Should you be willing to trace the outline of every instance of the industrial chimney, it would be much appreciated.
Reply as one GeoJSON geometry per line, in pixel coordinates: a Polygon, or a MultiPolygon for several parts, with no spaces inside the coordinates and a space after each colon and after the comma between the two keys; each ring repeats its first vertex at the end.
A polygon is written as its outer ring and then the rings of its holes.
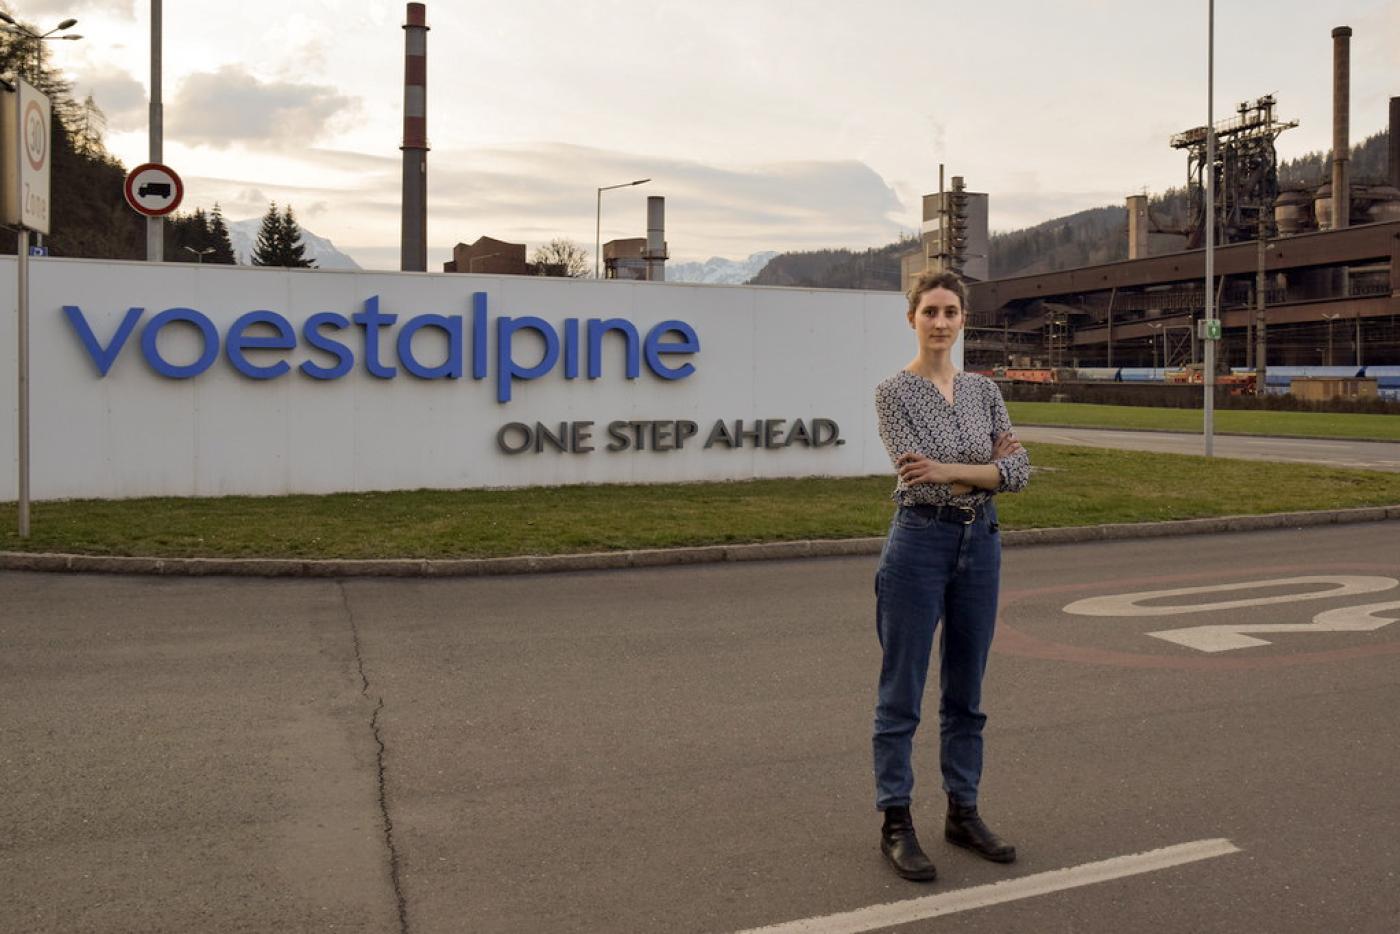
{"type": "Polygon", "coordinates": [[[1331,30],[1334,41],[1334,71],[1333,90],[1334,118],[1332,184],[1332,229],[1340,229],[1348,226],[1350,210],[1350,185],[1348,168],[1349,152],[1349,42],[1352,32],[1350,27],[1340,26],[1331,30]]]}
{"type": "Polygon", "coordinates": [[[664,235],[664,196],[649,196],[647,200],[647,238],[643,257],[646,263],[646,281],[665,281],[665,262],[668,256],[664,235]]]}
{"type": "Polygon", "coordinates": [[[1127,196],[1126,203],[1128,222],[1128,260],[1148,257],[1148,245],[1149,221],[1147,209],[1148,199],[1146,195],[1127,196]]]}
{"type": "Polygon", "coordinates": [[[405,271],[426,271],[426,160],[428,148],[426,133],[426,35],[427,31],[425,3],[411,2],[407,4],[407,22],[405,26],[405,72],[403,142],[401,148],[403,155],[401,269],[405,271]]]}

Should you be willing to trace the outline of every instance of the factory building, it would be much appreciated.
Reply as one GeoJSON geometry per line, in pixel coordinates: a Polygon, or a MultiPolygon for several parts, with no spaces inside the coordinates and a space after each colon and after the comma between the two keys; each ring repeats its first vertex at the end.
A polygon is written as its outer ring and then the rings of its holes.
{"type": "Polygon", "coordinates": [[[647,200],[647,236],[642,238],[613,239],[602,245],[602,254],[604,269],[604,278],[613,279],[652,281],[665,281],[665,262],[668,257],[664,226],[665,210],[665,198],[660,196],[650,196],[647,200]]]}
{"type": "Polygon", "coordinates": [[[1400,100],[1390,99],[1389,161],[1385,178],[1355,178],[1349,167],[1349,27],[1334,29],[1334,157],[1330,178],[1316,187],[1279,190],[1274,140],[1297,123],[1277,120],[1272,95],[1239,105],[1236,116],[1215,125],[1215,163],[1207,164],[1206,127],[1193,128],[1173,137],[1170,144],[1188,154],[1188,189],[1195,199],[1188,228],[1173,230],[1154,223],[1144,195],[1127,198],[1127,261],[992,280],[976,274],[972,254],[988,252],[963,235],[967,207],[957,201],[961,178],[947,196],[926,196],[924,249],[904,258],[905,282],[924,268],[960,268],[970,280],[966,358],[969,369],[1132,367],[1160,369],[1200,368],[1204,356],[1198,323],[1205,313],[1204,178],[1211,171],[1215,189],[1214,303],[1224,331],[1216,353],[1219,370],[1299,366],[1400,364],[1400,100]],[[1149,256],[1148,233],[1183,233],[1188,250],[1149,256]],[[944,234],[929,236],[930,199],[938,199],[932,212],[944,234]]]}
{"type": "Polygon", "coordinates": [[[534,271],[526,259],[526,245],[522,243],[511,243],[484,236],[469,244],[459,242],[453,249],[453,259],[444,263],[443,270],[447,272],[477,273],[503,275],[532,275],[534,271]]]}

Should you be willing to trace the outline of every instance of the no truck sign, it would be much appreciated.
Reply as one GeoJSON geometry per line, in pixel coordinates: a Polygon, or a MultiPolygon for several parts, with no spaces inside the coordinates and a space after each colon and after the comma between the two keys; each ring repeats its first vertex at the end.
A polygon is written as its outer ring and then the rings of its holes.
{"type": "Polygon", "coordinates": [[[183,184],[178,175],[170,168],[158,163],[146,163],[136,167],[127,176],[124,187],[125,198],[130,206],[138,213],[148,217],[160,217],[170,214],[178,208],[183,196],[183,184]]]}

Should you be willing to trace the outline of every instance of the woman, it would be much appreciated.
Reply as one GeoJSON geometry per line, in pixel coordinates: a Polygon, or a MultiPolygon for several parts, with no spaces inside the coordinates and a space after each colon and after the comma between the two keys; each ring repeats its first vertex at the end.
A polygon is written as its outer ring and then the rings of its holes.
{"type": "Polygon", "coordinates": [[[878,809],[884,812],[881,850],[900,877],[929,882],[937,871],[919,845],[910,815],[912,785],[911,744],[918,725],[935,628],[942,618],[940,721],[940,760],[948,807],[944,838],[996,862],[1013,862],[1016,850],[987,828],[977,812],[977,795],[983,760],[981,688],[996,619],[1001,545],[993,494],[1024,489],[1030,473],[1028,453],[1017,443],[998,386],[987,378],[957,370],[951,351],[964,325],[966,296],[962,281],[952,273],[923,274],[909,293],[908,322],[917,334],[918,354],[905,368],[879,385],[876,396],[880,435],[900,476],[893,497],[898,504],[876,577],[878,633],[883,652],[873,742],[878,809]]]}

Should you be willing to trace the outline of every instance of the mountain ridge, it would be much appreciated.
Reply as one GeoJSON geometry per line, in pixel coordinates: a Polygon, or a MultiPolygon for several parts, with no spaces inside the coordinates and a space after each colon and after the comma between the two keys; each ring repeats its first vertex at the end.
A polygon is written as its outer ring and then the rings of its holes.
{"type": "MultiPolygon", "coordinates": [[[[358,270],[362,268],[352,257],[336,248],[331,240],[318,236],[302,225],[302,242],[306,249],[304,256],[313,261],[318,269],[358,270]]],[[[229,238],[239,265],[251,265],[252,254],[262,222],[262,217],[228,222],[229,238]]]]}

